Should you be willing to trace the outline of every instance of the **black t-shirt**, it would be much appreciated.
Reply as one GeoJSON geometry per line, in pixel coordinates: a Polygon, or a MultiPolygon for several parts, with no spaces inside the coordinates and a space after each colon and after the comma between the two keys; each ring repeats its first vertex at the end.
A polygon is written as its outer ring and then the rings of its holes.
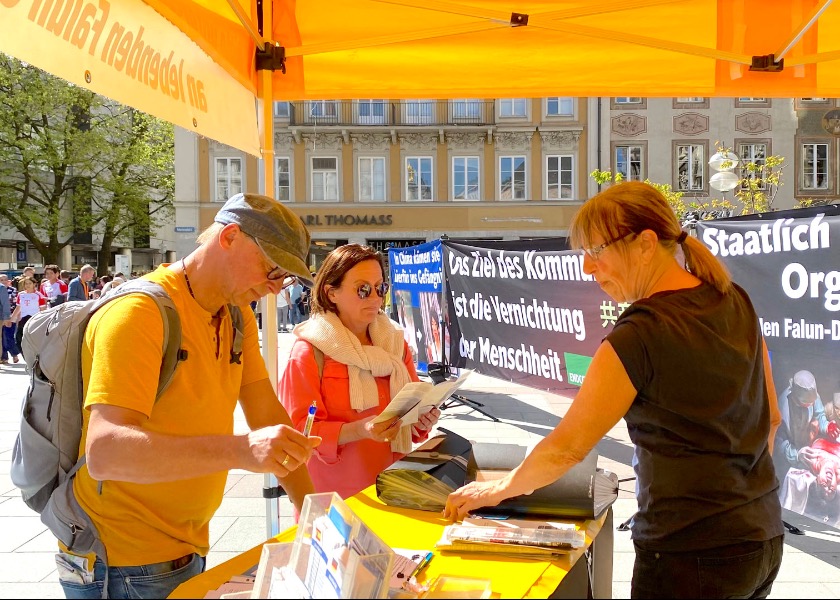
{"type": "Polygon", "coordinates": [[[630,438],[636,444],[639,512],[634,518],[633,538],[644,550],[702,550],[745,541],[761,541],[783,534],[777,480],[768,447],[770,416],[764,378],[762,346],[757,316],[745,291],[737,286],[725,296],[706,283],[691,289],[662,292],[634,303],[621,314],[608,338],[638,393],[625,417],[630,438]]]}

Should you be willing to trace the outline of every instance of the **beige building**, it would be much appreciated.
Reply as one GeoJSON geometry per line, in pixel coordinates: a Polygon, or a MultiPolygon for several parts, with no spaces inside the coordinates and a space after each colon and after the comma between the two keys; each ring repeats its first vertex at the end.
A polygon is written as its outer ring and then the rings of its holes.
{"type": "MultiPolygon", "coordinates": [[[[598,191],[589,173],[596,169],[622,172],[625,178],[667,183],[702,202],[722,194],[710,189],[708,161],[719,141],[749,161],[775,155],[785,156],[784,180],[773,205],[778,209],[790,208],[804,198],[833,202],[840,194],[838,162],[840,147],[840,109],[835,99],[699,98],[583,98],[555,97],[534,99],[377,100],[293,102],[275,104],[275,190],[268,192],[300,215],[314,236],[310,264],[317,267],[325,254],[339,243],[364,242],[383,249],[395,245],[411,245],[446,235],[453,238],[508,239],[566,235],[569,221],[581,203],[598,191]]],[[[263,161],[176,127],[176,218],[150,240],[150,249],[120,249],[133,254],[132,263],[143,269],[187,255],[226,197],[241,191],[263,192],[263,161]]],[[[1,231],[0,267],[15,268],[17,233],[1,231]]],[[[76,258],[91,255],[82,247],[74,247],[63,254],[76,267],[76,258]]],[[[30,246],[27,262],[39,265],[37,255],[30,246]]]]}
{"type": "MultiPolygon", "coordinates": [[[[323,255],[338,244],[361,241],[383,249],[393,245],[410,245],[447,235],[452,238],[509,239],[566,235],[569,221],[579,205],[598,190],[589,173],[595,169],[623,172],[625,178],[666,183],[699,201],[723,197],[734,201],[734,192],[722,194],[710,188],[711,171],[708,162],[719,142],[747,160],[760,162],[772,154],[786,157],[783,181],[773,204],[776,209],[790,208],[803,198],[824,199],[838,195],[837,169],[838,135],[825,126],[836,112],[834,99],[710,98],[580,98],[556,97],[535,99],[376,100],[292,102],[275,104],[275,197],[289,205],[305,222],[313,234],[312,265],[317,267],[323,255]]],[[[180,256],[190,250],[196,233],[209,224],[221,202],[237,191],[262,191],[262,163],[236,150],[181,130],[176,132],[176,166],[177,230],[172,245],[180,256]]]]}

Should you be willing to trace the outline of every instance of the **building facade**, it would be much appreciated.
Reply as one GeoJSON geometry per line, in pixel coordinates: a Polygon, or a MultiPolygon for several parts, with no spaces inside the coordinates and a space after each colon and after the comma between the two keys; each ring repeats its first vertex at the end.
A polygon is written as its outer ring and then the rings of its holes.
{"type": "MultiPolygon", "coordinates": [[[[300,216],[313,235],[310,264],[315,269],[331,249],[346,242],[368,243],[380,249],[410,245],[442,237],[501,240],[566,235],[571,218],[581,204],[599,190],[589,173],[595,170],[621,172],[624,178],[666,183],[701,203],[717,197],[734,200],[734,192],[721,193],[710,188],[709,159],[719,144],[732,149],[745,160],[759,162],[774,154],[785,158],[782,182],[773,204],[775,209],[791,208],[804,199],[832,203],[840,194],[840,106],[836,99],[720,98],[587,98],[553,97],[532,99],[378,100],[279,102],[274,104],[275,154],[271,165],[224,145],[175,127],[176,214],[174,222],[161,229],[139,263],[185,257],[226,198],[241,191],[267,193],[285,203],[300,216]],[[264,191],[262,168],[274,168],[275,190],[264,191]]],[[[14,261],[14,241],[5,234],[0,263],[14,261]]]]}

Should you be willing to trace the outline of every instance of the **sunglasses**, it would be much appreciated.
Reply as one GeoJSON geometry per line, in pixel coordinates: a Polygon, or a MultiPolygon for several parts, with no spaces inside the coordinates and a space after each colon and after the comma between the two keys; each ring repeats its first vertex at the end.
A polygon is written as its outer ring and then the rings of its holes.
{"type": "Polygon", "coordinates": [[[364,300],[371,296],[372,292],[375,291],[380,298],[384,298],[390,288],[390,284],[384,282],[377,286],[373,286],[368,283],[361,284],[355,289],[359,299],[364,300]]]}

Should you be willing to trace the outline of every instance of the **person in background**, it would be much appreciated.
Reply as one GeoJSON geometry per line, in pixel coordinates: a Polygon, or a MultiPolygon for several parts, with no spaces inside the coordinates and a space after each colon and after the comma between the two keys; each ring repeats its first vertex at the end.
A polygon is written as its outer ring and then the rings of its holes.
{"type": "Polygon", "coordinates": [[[75,301],[85,301],[89,299],[89,283],[95,274],[95,268],[88,264],[84,264],[81,268],[78,276],[72,280],[69,285],[68,300],[75,301]]]}
{"type": "MultiPolygon", "coordinates": [[[[7,277],[3,275],[4,280],[0,281],[3,285],[0,289],[0,325],[5,330],[6,327],[12,325],[11,317],[12,315],[11,301],[10,296],[5,289],[5,280],[7,277]]],[[[7,352],[5,338],[5,334],[1,340],[0,338],[0,364],[7,364],[7,360],[5,357],[7,352]]],[[[16,358],[14,362],[18,362],[16,358]]]]}
{"type": "MultiPolygon", "coordinates": [[[[825,408],[817,389],[816,379],[809,370],[800,370],[794,374],[785,390],[778,396],[778,406],[781,413],[782,423],[776,433],[776,446],[777,463],[800,468],[805,466],[805,456],[816,437],[826,437],[832,440],[837,440],[840,429],[837,424],[827,418],[825,408]]],[[[784,473],[780,473],[780,477],[784,477],[784,473]]]]}
{"type": "Polygon", "coordinates": [[[416,424],[403,426],[397,418],[380,424],[373,421],[405,384],[418,379],[402,330],[381,311],[382,303],[389,286],[384,280],[382,254],[367,246],[351,244],[338,247],[329,254],[319,269],[313,290],[310,319],[294,328],[295,340],[279,386],[279,395],[295,426],[302,431],[312,400],[317,404],[313,433],[323,439],[308,467],[317,493],[335,491],[344,499],[375,483],[376,475],[411,450],[413,443],[423,441],[440,416],[437,407],[422,415],[416,424]],[[315,348],[322,354],[322,372],[318,366],[315,348]]]}
{"type": "Polygon", "coordinates": [[[17,298],[19,311],[19,320],[17,326],[15,337],[16,347],[21,349],[21,356],[24,356],[21,343],[25,325],[30,318],[42,310],[46,306],[42,302],[44,298],[37,290],[37,284],[35,280],[31,278],[23,279],[23,291],[18,292],[17,298]]]}
{"type": "Polygon", "coordinates": [[[18,292],[24,291],[24,283],[27,278],[32,279],[37,283],[35,272],[35,268],[32,266],[27,266],[22,270],[22,274],[15,278],[16,285],[18,292]]]}
{"type": "Polygon", "coordinates": [[[298,511],[313,487],[305,466],[320,439],[296,432],[275,393],[260,349],[255,317],[246,305],[269,293],[276,293],[288,273],[305,275],[310,236],[299,217],[277,201],[257,194],[236,194],[218,210],[214,222],[198,236],[198,248],[177,263],[162,265],[145,277],[166,289],[181,319],[182,345],[189,357],[180,362],[166,391],[156,400],[163,349],[163,323],[155,301],[144,294],[131,294],[113,300],[107,309],[94,314],[85,331],[81,354],[84,407],[82,446],[86,461],[76,475],[73,488],[80,507],[90,516],[107,550],[108,568],[99,556],[92,562],[63,550],[58,553],[59,578],[68,598],[128,597],[165,598],[180,584],[203,571],[210,544],[210,520],[222,502],[229,469],[275,474],[298,511]],[[234,412],[239,404],[250,430],[234,434],[234,412]],[[235,331],[230,306],[242,307],[242,330],[235,331]],[[104,591],[106,568],[108,589],[104,591]]]}
{"type": "Polygon", "coordinates": [[[297,278],[294,278],[288,289],[289,295],[289,315],[292,327],[295,326],[303,321],[303,310],[301,304],[302,302],[303,286],[297,278]]]}
{"type": "MultiPolygon", "coordinates": [[[[19,363],[19,358],[20,350],[15,339],[15,335],[17,324],[10,319],[9,323],[2,326],[2,354],[0,354],[0,364],[10,361],[14,363],[19,363]]],[[[7,274],[0,274],[0,295],[5,291],[9,299],[10,316],[13,314],[17,306],[17,289],[9,280],[7,274]]]]}
{"type": "Polygon", "coordinates": [[[51,307],[59,305],[67,300],[68,286],[59,277],[60,271],[57,265],[52,264],[44,266],[44,277],[41,282],[40,287],[40,292],[47,300],[49,306],[51,307]]]}
{"type": "Polygon", "coordinates": [[[101,295],[105,294],[112,289],[116,288],[120,285],[126,281],[122,278],[116,276],[108,282],[104,284],[104,285],[101,289],[101,295]]]}
{"type": "Polygon", "coordinates": [[[73,279],[71,271],[67,270],[61,270],[59,274],[59,278],[64,282],[65,286],[69,286],[70,281],[73,279]]]}
{"type": "Polygon", "coordinates": [[[723,264],[699,241],[683,232],[670,205],[660,192],[643,182],[626,182],[611,186],[586,202],[571,221],[570,238],[575,247],[584,249],[583,268],[614,301],[629,303],[595,353],[583,383],[564,418],[511,473],[495,481],[470,483],[449,495],[443,516],[458,521],[471,512],[535,490],[557,480],[586,455],[623,416],[637,453],[638,509],[632,524],[635,558],[631,587],[632,598],[763,598],[769,594],[781,563],[784,537],[777,479],[770,451],[771,433],[780,420],[769,392],[770,364],[755,311],[746,292],[732,281],[723,264]],[[675,256],[680,248],[684,265],[675,256]]]}

